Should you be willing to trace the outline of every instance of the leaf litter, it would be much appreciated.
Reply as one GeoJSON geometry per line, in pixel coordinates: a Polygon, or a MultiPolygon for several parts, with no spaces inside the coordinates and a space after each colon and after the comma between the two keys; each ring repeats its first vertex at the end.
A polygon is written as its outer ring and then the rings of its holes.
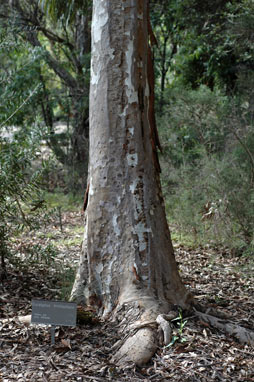
{"type": "MultiPolygon", "coordinates": [[[[44,382],[67,381],[79,382],[88,381],[134,381],[207,382],[211,381],[254,382],[254,348],[247,344],[241,344],[232,337],[226,335],[206,322],[194,315],[184,317],[184,324],[179,335],[179,322],[174,328],[174,342],[169,346],[160,346],[149,364],[141,368],[131,365],[119,367],[111,363],[111,349],[119,337],[117,328],[114,322],[101,320],[73,327],[57,327],[55,345],[51,345],[50,329],[42,325],[25,325],[19,321],[17,317],[31,314],[31,300],[35,298],[60,300],[68,297],[62,293],[64,285],[67,289],[71,285],[70,272],[72,276],[78,263],[82,240],[82,230],[73,232],[75,227],[83,227],[82,218],[78,212],[66,212],[62,219],[64,232],[61,232],[57,222],[43,229],[34,236],[28,234],[12,241],[12,249],[13,257],[9,262],[7,279],[1,281],[0,308],[0,382],[17,381],[21,382],[32,381],[44,382]],[[38,244],[42,246],[52,243],[56,251],[48,252],[45,258],[41,255],[34,259],[27,256],[27,249],[38,244]]],[[[227,249],[206,247],[194,249],[184,247],[179,244],[174,246],[182,280],[201,304],[231,318],[236,324],[254,330],[254,262],[250,258],[240,257],[233,257],[227,249]]]]}

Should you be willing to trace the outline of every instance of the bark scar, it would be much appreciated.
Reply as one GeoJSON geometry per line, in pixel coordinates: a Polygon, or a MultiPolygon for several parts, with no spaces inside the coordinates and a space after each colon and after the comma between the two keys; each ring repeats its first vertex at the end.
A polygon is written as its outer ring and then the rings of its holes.
{"type": "Polygon", "coordinates": [[[140,281],[140,276],[138,274],[135,266],[133,266],[132,269],[133,272],[137,281],[140,281]]]}
{"type": "Polygon", "coordinates": [[[88,202],[89,190],[90,186],[90,182],[88,182],[86,191],[85,192],[83,205],[83,209],[84,213],[87,207],[88,202]]]}

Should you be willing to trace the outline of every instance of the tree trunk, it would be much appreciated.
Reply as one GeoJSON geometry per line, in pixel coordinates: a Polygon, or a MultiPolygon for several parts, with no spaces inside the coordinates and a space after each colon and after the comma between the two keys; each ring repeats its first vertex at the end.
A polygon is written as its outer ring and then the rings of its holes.
{"type": "Polygon", "coordinates": [[[156,136],[151,116],[150,94],[152,90],[149,84],[148,29],[148,2],[141,0],[93,0],[91,81],[90,86],[90,147],[89,170],[90,183],[83,250],[71,298],[97,308],[99,315],[111,314],[117,320],[125,319],[125,335],[127,322],[128,337],[119,349],[116,357],[117,361],[129,359],[138,364],[147,362],[157,348],[156,319],[159,314],[168,312],[173,303],[186,308],[190,302],[190,297],[179,277],[166,218],[158,171],[158,161],[156,153],[156,136]]]}

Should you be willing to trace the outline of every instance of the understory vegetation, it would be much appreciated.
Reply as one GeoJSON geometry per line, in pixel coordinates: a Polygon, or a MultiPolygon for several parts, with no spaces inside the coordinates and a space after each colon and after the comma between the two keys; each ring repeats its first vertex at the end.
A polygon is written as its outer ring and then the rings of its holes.
{"type": "Polygon", "coordinates": [[[161,156],[162,168],[162,182],[169,222],[184,236],[192,237],[194,243],[198,244],[205,243],[226,246],[232,249],[233,253],[239,255],[253,255],[253,240],[254,228],[253,224],[254,202],[253,182],[254,178],[254,139],[253,112],[250,99],[225,96],[220,90],[212,91],[203,84],[198,90],[186,89],[170,89],[167,95],[168,101],[167,110],[159,121],[163,151],[161,156]]]}

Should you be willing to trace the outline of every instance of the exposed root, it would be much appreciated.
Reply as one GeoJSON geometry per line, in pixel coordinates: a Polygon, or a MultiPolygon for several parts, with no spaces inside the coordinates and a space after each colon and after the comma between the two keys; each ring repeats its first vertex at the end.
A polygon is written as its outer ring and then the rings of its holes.
{"type": "Polygon", "coordinates": [[[158,315],[156,321],[158,324],[163,334],[163,341],[165,346],[166,346],[171,342],[172,336],[172,326],[169,321],[165,315],[158,315]]]}
{"type": "MultiPolygon", "coordinates": [[[[138,305],[128,305],[128,307],[125,311],[125,317],[124,322],[128,323],[125,327],[122,338],[115,346],[114,349],[116,352],[113,361],[119,364],[128,362],[132,362],[139,366],[146,364],[149,361],[156,351],[159,345],[167,346],[172,339],[172,329],[171,320],[175,318],[177,314],[174,310],[168,314],[159,314],[155,315],[155,310],[152,315],[140,311],[138,305]],[[160,342],[160,334],[162,338],[162,342],[160,342]],[[145,314],[146,319],[143,318],[145,314]],[[132,321],[130,318],[132,315],[132,321]]],[[[234,323],[226,316],[214,310],[205,313],[198,310],[193,307],[193,310],[196,316],[203,321],[225,333],[234,337],[241,343],[245,343],[254,346],[254,332],[248,329],[234,323]]],[[[123,320],[120,324],[120,328],[125,326],[122,326],[123,320]]],[[[199,308],[203,310],[201,306],[199,308]]]]}
{"type": "Polygon", "coordinates": [[[157,331],[151,328],[146,327],[137,330],[136,332],[128,337],[120,348],[115,355],[114,360],[119,364],[128,362],[132,362],[139,366],[146,364],[151,358],[154,354],[157,348],[158,344],[157,331]]]}
{"type": "Polygon", "coordinates": [[[119,364],[124,364],[130,362],[134,363],[139,366],[146,364],[151,358],[157,350],[159,345],[168,345],[172,338],[172,330],[170,321],[176,317],[178,313],[175,311],[171,311],[167,314],[165,314],[165,308],[155,303],[146,302],[146,307],[143,305],[144,299],[142,303],[134,302],[130,302],[119,307],[115,317],[119,322],[119,328],[121,335],[121,339],[114,346],[112,350],[114,352],[113,361],[119,364]]]}
{"type": "Polygon", "coordinates": [[[196,315],[203,321],[216,328],[234,337],[241,343],[245,343],[253,346],[254,344],[254,331],[252,331],[248,329],[236,324],[232,322],[227,319],[220,318],[213,315],[201,312],[194,309],[196,315]]]}

